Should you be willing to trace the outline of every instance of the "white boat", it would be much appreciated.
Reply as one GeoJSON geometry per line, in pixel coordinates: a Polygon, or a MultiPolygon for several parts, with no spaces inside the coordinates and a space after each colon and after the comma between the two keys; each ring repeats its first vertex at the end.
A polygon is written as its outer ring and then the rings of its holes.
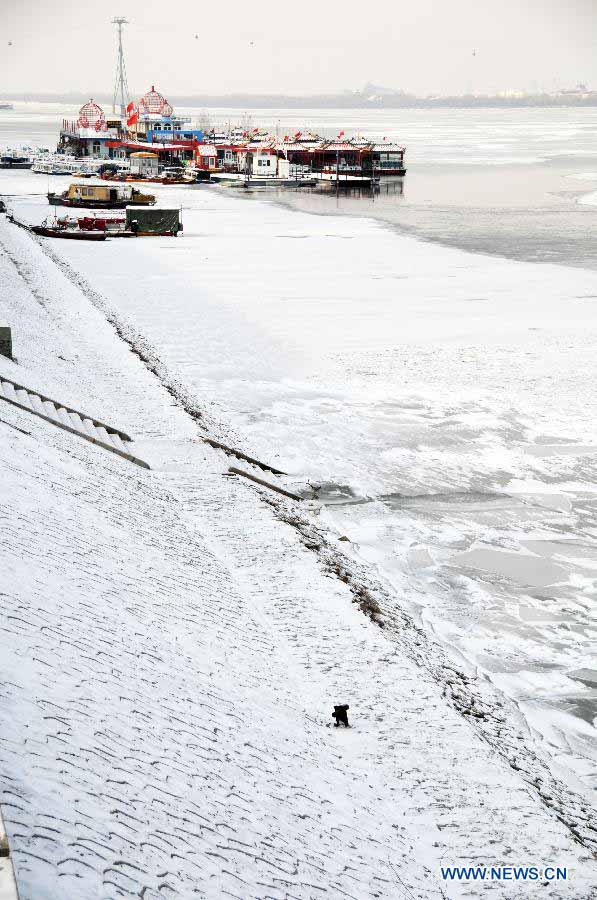
{"type": "Polygon", "coordinates": [[[37,174],[54,175],[73,175],[85,177],[90,177],[97,174],[101,166],[110,161],[102,159],[85,158],[81,159],[67,154],[54,154],[44,154],[37,157],[34,162],[32,167],[32,171],[37,174]]]}
{"type": "Polygon", "coordinates": [[[74,173],[76,176],[87,177],[98,175],[100,168],[106,164],[107,160],[103,159],[85,158],[87,159],[80,159],[76,160],[77,164],[77,168],[74,173]]]}
{"type": "Polygon", "coordinates": [[[229,186],[234,186],[246,188],[265,187],[298,186],[302,186],[306,187],[315,185],[318,179],[311,173],[302,173],[290,176],[270,175],[266,175],[238,172],[216,172],[210,174],[210,182],[229,186]]]}
{"type": "Polygon", "coordinates": [[[6,148],[0,151],[0,168],[6,168],[27,169],[32,167],[33,163],[33,150],[29,147],[24,147],[16,148],[6,148]]]}
{"type": "Polygon", "coordinates": [[[37,174],[54,175],[73,175],[78,167],[75,158],[61,154],[45,154],[38,157],[34,162],[32,167],[32,171],[37,174]]]}

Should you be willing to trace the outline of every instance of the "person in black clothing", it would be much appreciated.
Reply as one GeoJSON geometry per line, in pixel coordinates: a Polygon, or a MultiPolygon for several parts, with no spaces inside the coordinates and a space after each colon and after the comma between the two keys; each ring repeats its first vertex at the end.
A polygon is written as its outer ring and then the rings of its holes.
{"type": "Polygon", "coordinates": [[[347,712],[349,708],[348,704],[343,705],[335,705],[334,708],[333,717],[336,721],[334,727],[339,727],[340,723],[346,727],[350,727],[348,721],[347,712]]]}
{"type": "Polygon", "coordinates": [[[133,220],[130,227],[135,237],[139,236],[138,235],[139,229],[139,225],[137,219],[133,220]]]}

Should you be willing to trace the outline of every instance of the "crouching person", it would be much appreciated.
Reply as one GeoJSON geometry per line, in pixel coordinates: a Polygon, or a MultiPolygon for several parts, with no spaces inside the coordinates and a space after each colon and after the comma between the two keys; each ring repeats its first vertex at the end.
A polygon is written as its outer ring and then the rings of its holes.
{"type": "Polygon", "coordinates": [[[348,703],[344,705],[334,705],[333,717],[336,721],[334,727],[339,727],[340,724],[344,725],[344,727],[350,727],[349,725],[347,713],[349,707],[348,703]]]}

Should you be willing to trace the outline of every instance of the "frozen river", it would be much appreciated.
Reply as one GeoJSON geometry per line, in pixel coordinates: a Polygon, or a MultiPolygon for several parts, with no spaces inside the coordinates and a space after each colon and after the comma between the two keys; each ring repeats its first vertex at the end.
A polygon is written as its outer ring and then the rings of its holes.
{"type": "MultiPolygon", "coordinates": [[[[208,187],[159,189],[161,204],[182,204],[186,232],[179,238],[52,246],[152,342],[164,362],[200,399],[208,415],[230,427],[245,450],[288,471],[294,484],[314,488],[325,505],[322,517],[351,539],[354,554],[375,566],[402,602],[466,665],[485,674],[517,702],[537,740],[549,749],[557,769],[589,790],[596,780],[597,665],[595,658],[595,590],[597,582],[597,413],[595,395],[597,272],[571,257],[575,267],[510,260],[416,240],[370,217],[374,204],[347,199],[335,212],[330,199],[310,196],[274,203],[257,195],[247,199],[208,187]]],[[[553,116],[550,135],[560,132],[563,117],[570,117],[569,136],[551,140],[556,157],[570,156],[574,144],[585,167],[597,121],[593,111],[515,111],[534,118],[553,116]]],[[[0,172],[0,194],[13,195],[15,212],[33,222],[46,214],[43,176],[0,172]]],[[[502,134],[504,172],[525,165],[549,179],[543,159],[550,138],[537,126],[539,149],[531,160],[514,159],[513,135],[502,134]]],[[[593,227],[595,211],[572,198],[544,201],[567,204],[571,215],[593,227]]],[[[543,216],[533,198],[542,190],[533,182],[521,207],[508,195],[509,209],[543,216]]],[[[576,186],[592,172],[572,161],[557,176],[576,186]]],[[[488,167],[488,185],[497,178],[490,147],[475,165],[488,167]]],[[[420,161],[427,184],[442,161],[420,161]]],[[[439,212],[430,197],[430,222],[439,212]]],[[[343,112],[342,127],[355,125],[343,112]]]]}
{"type": "MultiPolygon", "coordinates": [[[[406,146],[408,173],[401,190],[395,186],[374,196],[367,191],[336,196],[303,190],[277,194],[279,202],[310,212],[373,217],[396,229],[423,239],[478,252],[529,261],[544,261],[597,269],[596,210],[590,195],[597,192],[597,109],[559,108],[550,109],[340,110],[217,109],[204,111],[211,123],[238,122],[247,111],[253,122],[276,131],[281,136],[310,128],[331,138],[341,131],[400,142],[406,146]]],[[[14,111],[0,111],[0,146],[26,140],[49,147],[55,146],[60,118],[75,118],[79,107],[60,104],[16,103],[14,111]]],[[[181,110],[198,119],[203,110],[187,108],[181,110]]]]}

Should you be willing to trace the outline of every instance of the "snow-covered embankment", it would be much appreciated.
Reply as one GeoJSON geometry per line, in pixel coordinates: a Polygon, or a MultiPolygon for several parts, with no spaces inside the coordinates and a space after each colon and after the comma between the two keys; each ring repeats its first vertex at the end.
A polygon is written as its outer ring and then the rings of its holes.
{"type": "MultiPolygon", "coordinates": [[[[283,502],[276,516],[252,486],[222,477],[230,460],[197,440],[201,427],[119,337],[80,287],[75,286],[29,236],[0,222],[3,316],[13,324],[18,366],[0,358],[0,373],[114,422],[137,436],[138,453],[153,465],[147,473],[4,403],[0,409],[4,582],[2,678],[4,719],[0,734],[2,803],[22,898],[159,897],[434,897],[459,896],[459,889],[439,881],[439,864],[485,862],[552,862],[575,867],[575,882],[553,886],[550,896],[588,897],[595,877],[580,809],[581,845],[570,829],[444,697],[441,685],[388,624],[382,629],[358,609],[350,583],[359,573],[338,577],[306,539],[309,515],[283,502]],[[329,728],[331,705],[339,700],[351,703],[352,730],[329,728]]],[[[495,883],[494,896],[523,896],[523,889],[495,883]]],[[[331,555],[335,537],[324,531],[319,537],[331,555]]]]}

